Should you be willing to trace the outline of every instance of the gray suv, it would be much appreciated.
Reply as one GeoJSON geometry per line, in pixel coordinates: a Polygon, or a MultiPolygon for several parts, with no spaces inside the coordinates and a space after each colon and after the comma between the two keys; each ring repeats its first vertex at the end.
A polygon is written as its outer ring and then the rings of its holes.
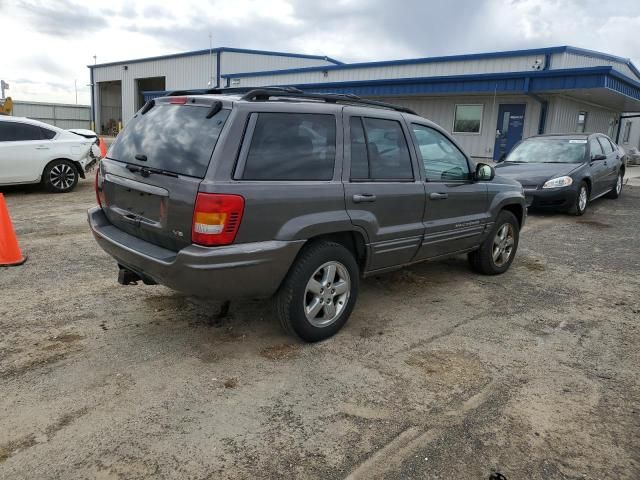
{"type": "Polygon", "coordinates": [[[345,324],[357,301],[359,277],[382,273],[417,262],[467,253],[472,269],[488,275],[505,272],[513,261],[527,210],[521,185],[513,180],[497,178],[491,165],[475,164],[441,128],[408,109],[348,95],[304,93],[296,89],[264,88],[242,92],[212,89],[203,93],[181,91],[148,102],[121,132],[96,173],[96,194],[99,205],[88,212],[90,226],[99,245],[119,263],[119,283],[162,284],[178,291],[225,300],[241,297],[273,297],[278,317],[286,330],[307,341],[317,341],[333,335],[345,324]]]}

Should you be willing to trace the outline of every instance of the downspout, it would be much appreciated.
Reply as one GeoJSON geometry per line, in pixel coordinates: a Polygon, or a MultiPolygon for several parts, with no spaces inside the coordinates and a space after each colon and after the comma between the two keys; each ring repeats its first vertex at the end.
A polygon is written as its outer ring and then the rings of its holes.
{"type": "MultiPolygon", "coordinates": [[[[531,78],[526,76],[525,83],[525,93],[530,97],[540,103],[541,109],[537,133],[540,135],[544,133],[546,124],[546,119],[548,111],[548,101],[544,99],[538,95],[530,91],[531,85],[531,78]]],[[[545,63],[545,70],[547,64],[545,63]]],[[[545,62],[548,62],[546,59],[545,62]]]]}

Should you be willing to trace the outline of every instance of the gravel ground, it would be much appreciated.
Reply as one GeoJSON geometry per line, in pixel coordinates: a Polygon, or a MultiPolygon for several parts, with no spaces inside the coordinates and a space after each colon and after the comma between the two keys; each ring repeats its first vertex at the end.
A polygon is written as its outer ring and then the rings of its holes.
{"type": "Polygon", "coordinates": [[[396,478],[485,479],[497,471],[510,479],[640,479],[640,187],[628,187],[619,200],[597,200],[581,219],[560,214],[530,215],[514,266],[503,276],[485,277],[470,273],[463,258],[422,265],[363,281],[359,303],[347,327],[331,340],[310,346],[283,335],[267,301],[234,302],[229,318],[216,319],[217,303],[187,297],[159,286],[118,286],[115,263],[94,244],[84,213],[95,201],[90,179],[69,195],[49,195],[36,188],[4,189],[27,264],[0,272],[0,478],[128,479],[147,478],[215,479],[226,478],[396,478]]]}

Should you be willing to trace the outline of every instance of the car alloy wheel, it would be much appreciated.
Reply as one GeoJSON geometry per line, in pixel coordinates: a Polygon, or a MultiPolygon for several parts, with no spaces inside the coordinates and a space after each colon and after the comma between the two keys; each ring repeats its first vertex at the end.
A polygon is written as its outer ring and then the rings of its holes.
{"type": "Polygon", "coordinates": [[[307,283],[304,295],[304,312],[307,319],[313,326],[321,328],[329,326],[337,320],[348,303],[351,289],[351,280],[347,269],[342,263],[335,261],[329,261],[320,266],[314,273],[307,283]]]}
{"type": "Polygon", "coordinates": [[[494,238],[492,253],[493,263],[499,268],[505,265],[510,259],[513,252],[514,242],[515,244],[513,226],[509,223],[505,223],[498,229],[494,238]]]}
{"type": "Polygon", "coordinates": [[[580,212],[584,211],[586,208],[588,200],[588,193],[586,187],[582,186],[579,193],[578,203],[578,207],[580,212]]]}
{"type": "Polygon", "coordinates": [[[51,169],[50,174],[50,182],[55,188],[59,190],[63,190],[67,189],[72,186],[75,180],[75,173],[71,166],[65,163],[61,163],[56,165],[51,169]]]}
{"type": "Polygon", "coordinates": [[[620,195],[623,185],[623,179],[622,175],[618,175],[616,186],[616,194],[619,195],[620,195]]]}

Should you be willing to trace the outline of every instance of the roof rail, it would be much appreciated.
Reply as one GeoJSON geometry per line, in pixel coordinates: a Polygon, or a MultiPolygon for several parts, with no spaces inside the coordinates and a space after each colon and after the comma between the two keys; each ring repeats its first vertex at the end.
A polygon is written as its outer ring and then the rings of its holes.
{"type": "MultiPolygon", "coordinates": [[[[244,93],[256,90],[256,87],[227,87],[223,88],[198,89],[182,90],[177,90],[169,92],[164,96],[176,96],[195,95],[218,94],[244,93]]],[[[303,91],[294,87],[265,87],[264,90],[268,90],[274,94],[279,93],[283,94],[286,93],[296,93],[300,94],[304,93],[303,91]]]]}
{"type": "Polygon", "coordinates": [[[221,94],[223,89],[215,88],[210,89],[186,90],[177,90],[169,92],[163,96],[178,96],[193,95],[216,94],[221,94]]]}
{"type": "Polygon", "coordinates": [[[242,100],[251,101],[267,101],[272,97],[281,97],[306,99],[323,101],[329,103],[343,103],[357,105],[373,106],[379,108],[391,109],[397,111],[417,115],[417,113],[409,108],[378,101],[364,99],[354,94],[309,93],[294,87],[265,87],[261,88],[255,88],[250,90],[241,97],[242,100]]]}

